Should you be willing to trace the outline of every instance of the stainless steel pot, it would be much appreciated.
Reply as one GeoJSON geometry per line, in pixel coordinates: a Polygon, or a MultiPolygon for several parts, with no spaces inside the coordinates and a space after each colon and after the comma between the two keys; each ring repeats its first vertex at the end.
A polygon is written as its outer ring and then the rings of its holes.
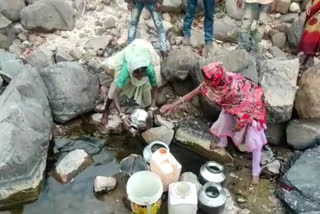
{"type": "Polygon", "coordinates": [[[165,148],[166,150],[170,152],[170,150],[167,144],[163,142],[159,141],[154,141],[154,142],[145,147],[143,153],[144,159],[149,163],[151,159],[152,154],[157,151],[157,150],[161,148],[165,148]]]}
{"type": "Polygon", "coordinates": [[[148,113],[143,109],[134,109],[129,118],[131,127],[134,129],[138,130],[142,130],[146,129],[147,125],[147,124],[149,117],[148,113]]]}
{"type": "Polygon", "coordinates": [[[211,214],[220,214],[224,209],[227,197],[225,190],[223,189],[221,185],[211,182],[209,182],[204,185],[200,191],[199,196],[199,207],[204,213],[211,214]]]}
{"type": "Polygon", "coordinates": [[[204,184],[208,182],[212,182],[223,185],[225,180],[224,168],[223,165],[220,164],[214,161],[210,161],[206,163],[201,167],[200,172],[199,179],[202,184],[204,184]]]}

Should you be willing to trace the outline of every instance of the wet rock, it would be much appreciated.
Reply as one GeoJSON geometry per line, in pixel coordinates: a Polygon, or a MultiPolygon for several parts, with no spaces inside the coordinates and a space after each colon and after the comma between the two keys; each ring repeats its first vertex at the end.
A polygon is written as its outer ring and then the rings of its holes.
{"type": "Polygon", "coordinates": [[[227,10],[227,15],[232,18],[237,20],[241,20],[244,14],[244,8],[245,4],[242,4],[242,7],[239,9],[237,6],[236,2],[233,0],[226,0],[225,2],[226,12],[227,10]]]}
{"type": "Polygon", "coordinates": [[[85,49],[88,50],[92,49],[93,50],[97,52],[98,50],[102,49],[104,50],[110,43],[112,39],[112,36],[108,35],[109,36],[102,36],[89,39],[85,46],[85,49]]]}
{"type": "Polygon", "coordinates": [[[20,11],[26,6],[24,0],[0,0],[0,12],[8,19],[14,22],[18,21],[20,18],[20,11]]]}
{"type": "Polygon", "coordinates": [[[192,183],[196,185],[197,190],[198,194],[200,190],[201,190],[202,186],[199,181],[197,177],[194,173],[190,172],[186,172],[182,173],[179,179],[179,181],[186,181],[192,183]]]}
{"type": "Polygon", "coordinates": [[[318,179],[320,175],[320,171],[318,170],[320,162],[320,146],[305,151],[295,162],[290,169],[286,172],[284,176],[281,180],[286,187],[280,186],[280,190],[278,191],[278,195],[282,200],[290,209],[293,213],[297,213],[320,212],[320,198],[319,193],[320,189],[320,179],[318,179]]]}
{"type": "Polygon", "coordinates": [[[120,161],[120,171],[125,174],[130,175],[130,176],[137,172],[142,171],[149,171],[149,166],[146,161],[141,155],[132,154],[120,161]]]}
{"type": "Polygon", "coordinates": [[[286,43],[286,34],[282,32],[279,32],[275,34],[272,37],[272,41],[274,45],[280,48],[284,48],[284,47],[286,43]]]}
{"type": "Polygon", "coordinates": [[[47,96],[48,92],[39,74],[36,70],[29,67],[14,78],[0,97],[0,164],[0,209],[4,209],[9,206],[17,207],[24,203],[33,201],[37,199],[41,191],[41,184],[44,179],[49,143],[51,138],[52,118],[47,96]]]}
{"type": "Polygon", "coordinates": [[[175,125],[171,122],[166,120],[159,115],[156,115],[155,118],[155,124],[159,126],[164,126],[169,129],[174,129],[175,125]]]}
{"type": "Polygon", "coordinates": [[[152,128],[142,133],[142,136],[146,143],[149,144],[155,141],[160,141],[165,143],[168,145],[170,145],[174,135],[174,131],[173,130],[168,128],[165,126],[159,126],[161,127],[152,128]]]}
{"type": "Polygon", "coordinates": [[[291,3],[291,0],[281,0],[278,2],[277,3],[275,10],[275,11],[283,14],[287,14],[289,12],[289,8],[291,3]]]}
{"type": "Polygon", "coordinates": [[[303,13],[300,17],[296,18],[292,24],[288,29],[287,31],[287,35],[288,41],[290,45],[297,48],[298,47],[303,33],[305,21],[306,19],[306,15],[303,13]]]}
{"type": "Polygon", "coordinates": [[[260,61],[259,64],[261,75],[261,79],[260,84],[263,88],[266,101],[267,102],[268,118],[269,123],[273,124],[285,122],[290,120],[292,112],[295,96],[297,89],[296,85],[299,71],[299,59],[286,60],[279,58],[281,59],[264,60],[260,61]]]}
{"type": "Polygon", "coordinates": [[[109,15],[105,17],[103,24],[106,29],[109,29],[116,28],[116,24],[117,22],[116,17],[109,15]]]}
{"type": "Polygon", "coordinates": [[[67,61],[73,61],[73,57],[68,53],[70,52],[69,49],[62,47],[58,47],[56,51],[55,58],[57,63],[67,61]]]}
{"type": "Polygon", "coordinates": [[[67,2],[60,0],[41,0],[25,8],[21,12],[21,23],[24,28],[28,30],[42,31],[49,32],[56,30],[74,30],[76,23],[76,17],[75,10],[67,2]]]}
{"type": "Polygon", "coordinates": [[[297,92],[295,102],[295,106],[294,106],[300,118],[309,119],[320,119],[320,90],[319,86],[320,82],[320,75],[319,71],[320,67],[320,63],[310,68],[304,73],[303,74],[299,82],[299,88],[297,92]]]}
{"type": "Polygon", "coordinates": [[[320,136],[320,121],[318,120],[293,120],[289,122],[287,129],[287,140],[288,144],[292,146],[296,149],[304,149],[313,145],[320,136]]]}
{"type": "Polygon", "coordinates": [[[0,74],[7,83],[9,83],[11,79],[13,79],[20,73],[25,69],[25,67],[23,63],[20,59],[17,59],[15,55],[7,52],[5,51],[1,51],[0,49],[0,74]]]}
{"type": "MultiPolygon", "coordinates": [[[[108,133],[118,134],[122,133],[124,129],[123,130],[122,121],[119,116],[114,114],[110,114],[108,117],[108,122],[106,126],[101,129],[101,133],[104,134],[110,134],[108,133]]],[[[100,119],[101,121],[101,118],[100,119]]]]}
{"type": "Polygon", "coordinates": [[[296,2],[292,2],[290,5],[290,9],[289,7],[290,12],[296,13],[301,12],[301,10],[300,5],[296,2]]]}
{"type": "Polygon", "coordinates": [[[211,134],[207,125],[200,121],[188,121],[180,125],[176,133],[175,139],[178,144],[199,154],[210,160],[214,160],[223,163],[232,162],[233,160],[229,153],[224,149],[219,148],[214,150],[210,150],[210,144],[213,138],[211,134]]]}
{"type": "Polygon", "coordinates": [[[193,83],[191,78],[189,76],[186,80],[182,81],[174,81],[172,84],[172,86],[176,95],[180,96],[184,96],[185,95],[194,89],[193,83]]]}
{"type": "Polygon", "coordinates": [[[273,175],[277,175],[280,174],[281,164],[279,160],[275,160],[273,161],[270,163],[269,163],[263,167],[263,171],[266,173],[273,175]]]}
{"type": "Polygon", "coordinates": [[[268,127],[266,131],[266,136],[269,144],[277,146],[282,145],[284,145],[286,142],[286,124],[284,123],[280,123],[278,124],[272,124],[268,125],[268,127]]]}
{"type": "Polygon", "coordinates": [[[196,61],[196,57],[191,48],[189,47],[183,47],[183,48],[175,50],[169,55],[165,63],[164,62],[161,68],[161,73],[164,78],[168,81],[181,80],[185,80],[188,76],[190,70],[196,61]]]}
{"type": "Polygon", "coordinates": [[[80,64],[73,62],[61,62],[47,67],[41,71],[41,75],[46,85],[49,90],[49,96],[48,96],[51,108],[53,115],[55,121],[59,122],[64,123],[74,118],[83,113],[93,110],[95,106],[99,96],[99,81],[97,77],[90,73],[84,68],[80,64]]]}
{"type": "Polygon", "coordinates": [[[29,54],[26,58],[26,62],[31,65],[38,68],[42,68],[46,67],[55,63],[54,59],[54,55],[52,51],[49,49],[45,47],[40,47],[29,54]]]}
{"type": "Polygon", "coordinates": [[[166,87],[161,87],[159,90],[157,101],[156,100],[157,106],[161,106],[167,103],[167,102],[170,97],[174,97],[174,93],[173,89],[169,86],[164,86],[166,87]]]}
{"type": "Polygon", "coordinates": [[[82,56],[82,53],[80,49],[78,48],[73,48],[72,50],[71,48],[70,54],[75,60],[79,60],[82,56]]]}
{"type": "Polygon", "coordinates": [[[59,181],[63,183],[67,183],[73,178],[83,171],[84,170],[89,166],[91,165],[92,161],[90,156],[83,150],[78,149],[73,151],[68,154],[62,159],[59,161],[56,167],[55,171],[57,174],[59,181]]]}
{"type": "Polygon", "coordinates": [[[237,41],[240,30],[240,29],[235,23],[229,16],[226,16],[222,19],[216,19],[214,22],[214,27],[215,31],[214,36],[215,39],[220,40],[226,42],[232,42],[236,43],[237,41]]]}
{"type": "Polygon", "coordinates": [[[117,180],[113,177],[111,177],[97,176],[94,181],[94,192],[97,194],[104,194],[108,193],[116,188],[117,182],[117,180]]]}

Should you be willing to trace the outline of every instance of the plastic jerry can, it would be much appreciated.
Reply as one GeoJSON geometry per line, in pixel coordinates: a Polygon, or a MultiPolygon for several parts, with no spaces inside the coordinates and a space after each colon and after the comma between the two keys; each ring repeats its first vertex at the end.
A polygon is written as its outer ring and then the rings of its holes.
{"type": "Polygon", "coordinates": [[[164,192],[168,191],[169,186],[170,184],[178,181],[180,176],[181,170],[181,165],[169,151],[163,148],[159,148],[154,154],[153,152],[150,163],[150,170],[160,176],[161,179],[163,184],[163,188],[164,192]]]}
{"type": "Polygon", "coordinates": [[[168,209],[168,214],[197,214],[198,204],[197,190],[195,184],[188,182],[183,182],[178,182],[170,184],[169,188],[168,209]]]}

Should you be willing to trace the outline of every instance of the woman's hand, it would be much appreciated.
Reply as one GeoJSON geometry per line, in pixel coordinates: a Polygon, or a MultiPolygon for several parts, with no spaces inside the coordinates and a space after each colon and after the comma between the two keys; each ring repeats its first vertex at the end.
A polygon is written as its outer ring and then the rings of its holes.
{"type": "Polygon", "coordinates": [[[175,110],[176,106],[175,104],[168,104],[163,106],[162,106],[160,110],[160,112],[166,115],[169,115],[175,110]]]}
{"type": "Polygon", "coordinates": [[[306,15],[310,16],[312,8],[312,0],[309,0],[306,6],[306,15]]]}
{"type": "Polygon", "coordinates": [[[237,3],[236,1],[238,9],[241,9],[243,5],[243,0],[237,0],[237,3]]]}

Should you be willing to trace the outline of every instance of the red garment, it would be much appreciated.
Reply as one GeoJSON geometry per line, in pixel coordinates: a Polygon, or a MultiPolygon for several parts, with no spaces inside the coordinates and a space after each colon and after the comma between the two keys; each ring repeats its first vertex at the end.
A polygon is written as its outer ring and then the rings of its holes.
{"type": "Polygon", "coordinates": [[[312,55],[312,56],[319,52],[320,52],[320,0],[312,0],[312,5],[311,14],[307,17],[305,27],[299,46],[299,50],[304,52],[307,55],[312,55]]]}
{"type": "Polygon", "coordinates": [[[200,86],[203,94],[205,96],[211,101],[222,107],[226,112],[237,117],[237,121],[236,122],[240,127],[244,127],[249,124],[252,124],[253,120],[260,122],[264,126],[266,126],[266,106],[264,100],[263,89],[254,83],[239,74],[227,72],[223,64],[221,63],[213,63],[208,65],[203,68],[203,72],[210,81],[206,81],[200,86]]]}

